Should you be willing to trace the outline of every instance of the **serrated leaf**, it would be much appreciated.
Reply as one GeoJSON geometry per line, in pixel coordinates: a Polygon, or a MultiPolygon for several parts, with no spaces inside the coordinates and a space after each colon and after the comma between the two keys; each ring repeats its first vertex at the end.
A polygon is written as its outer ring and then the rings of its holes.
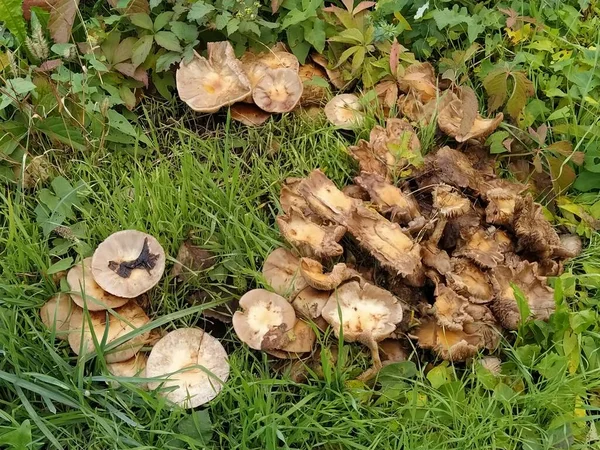
{"type": "Polygon", "coordinates": [[[154,38],[158,45],[168,50],[181,53],[182,49],[179,43],[179,40],[175,34],[171,32],[167,31],[160,31],[155,34],[154,38]]]}
{"type": "Polygon", "coordinates": [[[199,32],[197,27],[195,25],[177,21],[171,23],[171,31],[181,40],[188,43],[194,42],[198,36],[199,32]]]}
{"type": "Polygon", "coordinates": [[[0,22],[3,22],[6,28],[20,43],[24,43],[27,36],[26,25],[22,11],[22,0],[0,0],[0,22]]]}
{"type": "Polygon", "coordinates": [[[55,43],[68,43],[71,31],[79,5],[79,0],[57,0],[53,5],[50,15],[48,25],[48,29],[55,43]]]}
{"type": "Polygon", "coordinates": [[[179,62],[181,59],[181,54],[173,52],[168,52],[158,57],[156,64],[156,72],[162,72],[168,70],[172,64],[179,62]]]}
{"type": "Polygon", "coordinates": [[[513,91],[508,101],[506,106],[508,114],[514,119],[518,118],[526,103],[528,98],[534,94],[534,89],[533,84],[526,76],[523,72],[516,71],[518,72],[511,72],[514,84],[513,91]]]}
{"type": "Polygon", "coordinates": [[[152,20],[148,14],[144,13],[131,14],[130,18],[131,22],[136,26],[150,31],[153,31],[154,26],[152,20]]]}
{"type": "Polygon", "coordinates": [[[190,9],[187,16],[188,20],[195,20],[200,22],[210,13],[216,9],[211,5],[209,5],[202,1],[197,1],[199,2],[194,3],[190,9]]]}
{"type": "Polygon", "coordinates": [[[148,56],[151,50],[154,40],[152,35],[142,36],[133,46],[132,63],[136,66],[138,66],[144,62],[148,56]]]}
{"type": "Polygon", "coordinates": [[[153,27],[155,32],[161,30],[170,22],[173,17],[173,12],[171,11],[161,12],[155,19],[154,22],[154,27],[153,27]]]}
{"type": "Polygon", "coordinates": [[[488,100],[488,108],[490,112],[492,112],[500,108],[505,102],[507,95],[507,84],[508,74],[505,69],[496,69],[489,73],[483,80],[483,85],[489,97],[488,100]]]}

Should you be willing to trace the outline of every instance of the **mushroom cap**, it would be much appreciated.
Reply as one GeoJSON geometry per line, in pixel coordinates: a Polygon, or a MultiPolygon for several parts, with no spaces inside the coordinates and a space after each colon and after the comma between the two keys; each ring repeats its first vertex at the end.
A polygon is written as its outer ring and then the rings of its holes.
{"type": "Polygon", "coordinates": [[[416,62],[412,64],[405,69],[404,75],[400,78],[398,84],[401,91],[406,92],[413,91],[420,100],[425,103],[436,98],[438,91],[436,84],[436,78],[433,66],[429,62],[421,63],[416,62]]]}
{"type": "Polygon", "coordinates": [[[156,285],[164,273],[165,267],[165,253],[159,242],[151,235],[135,230],[124,230],[112,234],[98,246],[92,258],[91,270],[95,281],[103,290],[119,297],[128,298],[134,298],[146,292],[156,285]],[[157,255],[154,267],[148,270],[141,268],[133,269],[127,278],[122,277],[109,267],[111,262],[121,263],[136,260],[142,251],[146,238],[151,255],[157,255]]]}
{"type": "Polygon", "coordinates": [[[580,255],[582,251],[583,246],[581,238],[577,235],[573,234],[563,234],[559,236],[561,244],[559,248],[555,250],[555,255],[559,257],[568,258],[573,258],[580,255]]]}
{"type": "Polygon", "coordinates": [[[448,285],[458,293],[466,297],[473,303],[486,303],[493,300],[495,292],[491,281],[487,273],[484,272],[474,264],[465,259],[459,258],[452,258],[452,271],[445,274],[448,285]]]}
{"type": "Polygon", "coordinates": [[[176,73],[176,81],[178,93],[181,99],[190,106],[193,110],[201,112],[216,112],[222,107],[235,103],[242,100],[251,94],[251,87],[250,82],[243,70],[242,65],[235,57],[233,48],[228,41],[221,42],[211,42],[207,44],[209,58],[205,58],[196,53],[194,59],[186,64],[183,60],[176,73]]]}
{"type": "Polygon", "coordinates": [[[234,329],[239,338],[250,347],[256,350],[261,350],[263,346],[263,340],[266,334],[277,328],[284,332],[292,329],[296,322],[296,317],[294,309],[288,301],[279,295],[263,289],[254,289],[243,295],[239,300],[239,304],[243,311],[235,311],[232,322],[234,329]]]}
{"type": "Polygon", "coordinates": [[[468,212],[471,206],[469,200],[465,197],[458,193],[455,189],[450,186],[444,185],[439,185],[434,188],[432,192],[433,198],[433,205],[443,217],[456,217],[468,212]]]}
{"type": "Polygon", "coordinates": [[[511,192],[501,188],[494,188],[496,189],[491,189],[484,194],[489,203],[486,207],[486,221],[491,224],[512,227],[514,217],[514,213],[517,199],[517,195],[511,192]]]}
{"type": "MultiPolygon", "coordinates": [[[[71,348],[76,355],[80,355],[80,349],[82,355],[95,352],[96,350],[92,333],[95,335],[97,342],[101,343],[106,333],[106,345],[144,325],[151,321],[145,313],[133,300],[115,311],[120,317],[109,314],[107,323],[107,311],[89,311],[89,318],[92,326],[90,330],[89,323],[83,311],[75,310],[71,316],[70,325],[70,331],[68,339],[71,348]]],[[[120,345],[109,353],[105,354],[106,363],[126,361],[131,358],[142,348],[149,336],[149,331],[137,335],[130,340],[120,345]]]]}
{"type": "Polygon", "coordinates": [[[361,126],[364,120],[363,108],[357,96],[353,94],[339,94],[332,98],[325,106],[324,111],[328,120],[334,125],[343,129],[352,129],[361,126]]]}
{"type": "Polygon", "coordinates": [[[296,257],[288,250],[284,248],[278,248],[271,252],[264,261],[262,273],[269,286],[278,294],[287,298],[293,299],[297,296],[299,292],[306,288],[307,284],[300,271],[300,259],[296,257]]]}
{"type": "Polygon", "coordinates": [[[531,253],[539,260],[550,257],[561,245],[560,238],[551,224],[544,216],[541,205],[534,202],[532,197],[528,193],[527,197],[518,197],[515,207],[515,215],[513,228],[518,240],[518,244],[519,248],[531,253]]]}
{"type": "Polygon", "coordinates": [[[215,338],[200,328],[182,328],[170,332],[153,346],[146,365],[146,377],[151,378],[166,378],[166,381],[148,382],[148,389],[153,390],[164,387],[157,393],[183,408],[193,408],[206,403],[215,398],[228,378],[230,369],[228,361],[228,356],[222,344],[215,338]]]}
{"type": "Polygon", "coordinates": [[[70,319],[74,310],[79,308],[71,299],[70,295],[62,292],[50,298],[40,309],[40,316],[43,323],[58,339],[65,340],[68,338],[70,327],[70,319]]]}
{"type": "Polygon", "coordinates": [[[293,110],[302,96],[303,88],[302,81],[297,72],[291,69],[282,68],[280,69],[266,69],[264,74],[253,88],[252,93],[252,97],[256,105],[265,111],[273,113],[285,113],[293,110]]]}
{"type": "Polygon", "coordinates": [[[387,361],[391,363],[404,361],[408,360],[409,353],[400,340],[396,339],[389,338],[384,340],[379,343],[379,349],[380,357],[382,361],[387,361]]]}
{"type": "Polygon", "coordinates": [[[377,341],[385,339],[396,329],[396,325],[401,322],[403,314],[402,304],[390,292],[368,283],[364,283],[362,287],[358,281],[352,281],[344,284],[332,293],[322,312],[323,318],[331,325],[336,336],[339,336],[341,326],[345,341],[351,342],[364,340],[367,336],[377,341]]]}
{"type": "Polygon", "coordinates": [[[277,69],[286,68],[298,73],[300,65],[298,59],[293,54],[286,51],[270,49],[271,51],[260,53],[255,53],[251,51],[247,51],[241,58],[241,62],[245,73],[250,81],[251,86],[254,88],[265,74],[268,69],[277,69]]]}
{"type": "Polygon", "coordinates": [[[504,260],[504,254],[513,250],[511,241],[504,231],[493,228],[488,229],[480,228],[466,240],[460,243],[458,248],[453,253],[454,257],[463,256],[473,261],[481,267],[493,269],[504,260]]]}
{"type": "Polygon", "coordinates": [[[297,320],[293,328],[288,333],[290,341],[286,345],[278,349],[278,350],[294,354],[311,352],[313,350],[316,340],[316,335],[310,324],[302,320],[297,320]]]}
{"type": "Polygon", "coordinates": [[[328,88],[322,85],[316,84],[312,79],[319,78],[326,80],[327,76],[323,69],[316,65],[308,62],[299,67],[298,73],[303,83],[303,93],[299,103],[304,106],[323,103],[326,98],[327,98],[328,88]]]}
{"type": "Polygon", "coordinates": [[[300,262],[300,269],[303,277],[306,281],[308,285],[316,289],[329,291],[334,289],[343,282],[349,279],[359,275],[357,272],[347,267],[345,263],[339,263],[334,266],[331,272],[327,273],[322,272],[324,269],[321,263],[310,258],[302,258],[300,262]]]}
{"type": "Polygon", "coordinates": [[[322,311],[332,293],[328,291],[319,290],[309,286],[302,290],[296,297],[292,303],[292,305],[299,316],[313,320],[321,317],[322,311]]]}
{"type": "Polygon", "coordinates": [[[230,107],[231,118],[248,126],[259,126],[265,123],[270,118],[271,114],[262,110],[255,105],[244,103],[236,103],[230,107]]]}
{"type": "MultiPolygon", "coordinates": [[[[107,369],[110,374],[115,377],[126,378],[146,378],[146,367],[148,356],[144,353],[139,352],[133,357],[125,361],[111,363],[107,364],[107,369]]],[[[147,383],[140,383],[139,387],[143,389],[147,389],[147,383]]],[[[118,382],[115,381],[110,383],[115,388],[119,386],[118,382]]]]}
{"type": "Polygon", "coordinates": [[[81,264],[77,264],[70,269],[67,275],[67,281],[71,290],[71,298],[75,304],[81,307],[87,306],[88,311],[100,311],[110,309],[118,308],[127,303],[130,299],[114,295],[103,289],[95,280],[93,273],[93,258],[89,257],[84,259],[81,264]]]}

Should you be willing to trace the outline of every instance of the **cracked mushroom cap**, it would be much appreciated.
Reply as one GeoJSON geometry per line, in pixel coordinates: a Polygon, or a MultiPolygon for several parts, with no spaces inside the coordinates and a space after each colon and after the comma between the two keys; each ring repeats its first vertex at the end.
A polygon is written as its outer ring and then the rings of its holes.
{"type": "Polygon", "coordinates": [[[302,95],[303,89],[303,84],[296,70],[282,68],[280,69],[266,69],[264,74],[253,88],[252,93],[252,98],[257,106],[265,111],[273,113],[283,113],[292,111],[298,103],[302,95]]]}
{"type": "Polygon", "coordinates": [[[491,301],[494,297],[495,291],[489,276],[473,263],[463,258],[452,258],[452,271],[446,273],[445,275],[449,286],[458,293],[466,297],[473,303],[486,303],[491,301]]]}
{"type": "Polygon", "coordinates": [[[325,106],[324,111],[328,120],[334,125],[342,129],[346,129],[350,130],[361,126],[364,120],[363,108],[357,96],[353,94],[339,94],[332,98],[325,106]]]}
{"type": "Polygon", "coordinates": [[[345,263],[339,263],[334,266],[331,272],[324,273],[324,268],[321,263],[310,258],[302,258],[300,262],[300,269],[303,277],[306,281],[308,285],[316,289],[328,291],[332,290],[348,279],[359,276],[357,272],[347,267],[345,263]]]}
{"type": "Polygon", "coordinates": [[[182,328],[170,332],[156,343],[149,356],[146,366],[146,377],[151,378],[159,378],[164,379],[148,383],[148,389],[153,390],[163,387],[157,394],[184,408],[194,408],[204,404],[216,397],[229,377],[230,368],[226,351],[218,340],[200,328],[182,328]]]}
{"type": "Polygon", "coordinates": [[[211,42],[207,43],[208,53],[208,60],[196,53],[194,59],[188,63],[182,61],[176,73],[176,81],[179,97],[191,108],[196,111],[210,113],[218,111],[221,107],[233,104],[246,98],[251,94],[251,87],[250,82],[243,70],[242,64],[236,59],[233,48],[229,42],[211,42]]]}
{"type": "Polygon", "coordinates": [[[68,293],[58,293],[49,299],[40,309],[40,316],[43,323],[50,331],[54,333],[55,337],[61,340],[65,340],[68,338],[70,327],[70,318],[75,310],[79,310],[78,313],[82,313],[80,309],[71,299],[68,293]]]}
{"type": "Polygon", "coordinates": [[[406,68],[404,74],[399,80],[398,84],[401,91],[407,93],[410,91],[414,92],[419,100],[425,103],[436,98],[438,91],[436,84],[436,78],[433,66],[429,62],[423,63],[415,63],[406,68]]]}
{"type": "Polygon", "coordinates": [[[530,319],[543,320],[548,320],[555,309],[554,290],[547,285],[547,278],[539,275],[537,263],[523,261],[515,267],[499,266],[494,270],[492,279],[497,291],[496,297],[491,304],[491,308],[499,323],[505,328],[511,330],[517,330],[521,320],[521,315],[513,288],[511,284],[516,285],[523,293],[531,313],[530,319]]]}
{"type": "Polygon", "coordinates": [[[72,267],[67,274],[67,281],[71,290],[71,298],[75,304],[81,307],[87,306],[88,311],[100,311],[110,309],[118,308],[127,303],[129,299],[114,295],[104,290],[95,280],[92,268],[94,260],[90,257],[85,259],[79,264],[72,267]]]}
{"type": "Polygon", "coordinates": [[[289,251],[283,248],[279,248],[271,252],[264,261],[262,273],[269,286],[279,295],[293,299],[297,296],[299,292],[306,288],[307,284],[300,272],[300,259],[296,257],[289,251]]]}
{"type": "Polygon", "coordinates": [[[368,283],[364,283],[362,287],[358,281],[351,281],[340,286],[330,297],[322,312],[322,316],[332,327],[335,335],[339,337],[340,327],[343,332],[344,340],[350,342],[368,340],[380,341],[390,336],[395,330],[397,325],[402,321],[403,312],[402,304],[390,292],[368,283]]]}
{"type": "Polygon", "coordinates": [[[505,253],[513,251],[513,246],[510,237],[503,231],[492,227],[487,229],[480,228],[465,241],[462,241],[459,246],[453,254],[454,257],[462,256],[471,260],[481,267],[493,269],[504,260],[505,253]]]}
{"type": "Polygon", "coordinates": [[[495,322],[493,314],[486,306],[471,303],[468,299],[456,293],[456,292],[442,284],[437,287],[437,294],[433,310],[436,318],[439,325],[450,330],[463,330],[465,324],[472,323],[477,321],[491,323],[495,322]]]}
{"type": "Polygon", "coordinates": [[[449,185],[439,185],[434,188],[432,192],[434,209],[435,207],[441,216],[446,217],[453,218],[467,213],[471,206],[470,201],[449,185]]]}
{"type": "Polygon", "coordinates": [[[301,291],[296,297],[292,303],[292,305],[299,316],[312,320],[320,318],[322,314],[322,311],[332,293],[328,291],[319,290],[309,286],[301,291]]]}
{"type": "Polygon", "coordinates": [[[276,329],[283,333],[292,329],[296,322],[296,317],[294,309],[286,299],[277,294],[261,289],[255,289],[246,293],[240,298],[239,303],[242,310],[234,312],[233,321],[234,329],[240,340],[244,342],[251,348],[258,350],[263,350],[263,341],[266,335],[276,329]]]}
{"type": "MultiPolygon", "coordinates": [[[[146,354],[139,352],[134,357],[125,361],[112,363],[107,364],[107,370],[112,376],[122,378],[146,378],[146,366],[148,358],[146,354]]],[[[147,383],[140,383],[139,387],[143,389],[147,389],[147,383]]],[[[115,388],[119,386],[118,382],[114,381],[109,383],[115,388]]]]}
{"type": "MultiPolygon", "coordinates": [[[[94,339],[100,344],[106,335],[106,345],[147,324],[151,321],[145,313],[133,300],[115,311],[115,316],[105,311],[89,311],[89,321],[84,312],[75,310],[70,318],[70,332],[68,338],[69,345],[76,355],[85,355],[96,351],[94,339]]],[[[150,334],[148,331],[137,335],[104,355],[107,363],[126,361],[131,358],[140,350],[147,340],[150,334]]]]}
{"type": "Polygon", "coordinates": [[[124,230],[112,234],[98,246],[92,258],[91,271],[94,279],[99,286],[107,292],[119,297],[128,298],[134,298],[148,291],[158,283],[165,270],[165,253],[159,242],[151,235],[135,230],[124,230]]]}
{"type": "Polygon", "coordinates": [[[256,106],[256,105],[244,103],[236,103],[230,107],[230,113],[232,119],[242,123],[247,126],[259,126],[265,123],[269,119],[271,115],[256,106]]]}

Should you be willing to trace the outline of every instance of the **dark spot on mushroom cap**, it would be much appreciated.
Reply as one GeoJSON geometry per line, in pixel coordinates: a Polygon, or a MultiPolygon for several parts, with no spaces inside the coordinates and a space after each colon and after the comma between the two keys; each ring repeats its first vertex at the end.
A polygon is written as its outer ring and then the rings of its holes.
{"type": "Polygon", "coordinates": [[[144,269],[149,273],[155,266],[159,255],[150,253],[148,242],[148,238],[146,236],[140,255],[135,260],[118,263],[114,261],[109,261],[108,267],[123,278],[129,278],[133,270],[138,269],[144,269]]]}

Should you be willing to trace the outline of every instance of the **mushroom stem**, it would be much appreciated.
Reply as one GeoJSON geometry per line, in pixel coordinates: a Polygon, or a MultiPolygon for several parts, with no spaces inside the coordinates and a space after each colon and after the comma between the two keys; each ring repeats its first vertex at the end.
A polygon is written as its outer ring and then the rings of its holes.
{"type": "Polygon", "coordinates": [[[155,266],[159,255],[150,253],[148,242],[148,238],[145,238],[142,249],[139,255],[135,260],[118,263],[115,261],[109,261],[108,267],[123,278],[129,278],[129,277],[134,269],[143,268],[149,273],[155,266]]]}
{"type": "Polygon", "coordinates": [[[380,358],[378,344],[373,337],[369,334],[370,335],[363,335],[360,340],[361,343],[368,347],[371,352],[372,358],[372,366],[361,374],[357,379],[364,382],[369,380],[373,377],[380,371],[383,366],[380,358]]]}
{"type": "Polygon", "coordinates": [[[438,245],[439,241],[441,238],[447,223],[447,218],[443,216],[438,220],[438,221],[429,239],[429,242],[436,246],[438,245]]]}

